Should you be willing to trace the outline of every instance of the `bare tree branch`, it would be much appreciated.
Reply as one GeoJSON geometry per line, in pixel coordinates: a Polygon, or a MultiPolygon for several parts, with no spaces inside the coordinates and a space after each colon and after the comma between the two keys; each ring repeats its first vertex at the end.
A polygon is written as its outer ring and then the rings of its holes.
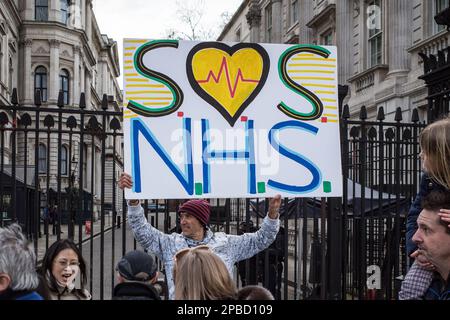
{"type": "MultiPolygon", "coordinates": [[[[176,13],[178,22],[176,27],[166,30],[166,37],[170,39],[175,39],[182,40],[180,39],[193,40],[214,40],[219,31],[216,27],[208,27],[204,25],[202,20],[205,14],[205,0],[179,1],[176,2],[177,8],[176,13]]],[[[219,25],[220,31],[223,27],[219,25]]],[[[222,13],[221,18],[222,16],[226,13],[222,13]]]]}

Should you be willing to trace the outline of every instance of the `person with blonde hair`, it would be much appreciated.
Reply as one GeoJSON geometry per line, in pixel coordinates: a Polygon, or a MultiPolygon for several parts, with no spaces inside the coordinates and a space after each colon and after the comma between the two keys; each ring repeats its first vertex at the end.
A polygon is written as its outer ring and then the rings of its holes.
{"type": "Polygon", "coordinates": [[[197,247],[181,249],[175,256],[175,262],[173,272],[173,277],[175,285],[175,300],[235,300],[237,290],[224,262],[208,246],[202,245],[197,247]]]}
{"type": "MultiPolygon", "coordinates": [[[[433,272],[436,268],[417,246],[412,239],[417,230],[417,219],[422,209],[422,199],[426,197],[431,191],[450,191],[450,118],[446,117],[427,126],[420,134],[419,140],[421,151],[420,156],[422,160],[422,168],[424,172],[420,185],[420,189],[409,211],[407,219],[406,242],[407,254],[415,260],[403,282],[399,296],[400,300],[420,299],[428,288],[433,278],[433,272]]],[[[450,223],[450,208],[441,208],[439,215],[443,222],[450,223]]]]}

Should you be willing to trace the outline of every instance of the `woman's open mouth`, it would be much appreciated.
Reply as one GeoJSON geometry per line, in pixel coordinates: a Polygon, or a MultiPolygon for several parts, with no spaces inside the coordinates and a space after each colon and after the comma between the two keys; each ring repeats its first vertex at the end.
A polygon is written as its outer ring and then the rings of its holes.
{"type": "Polygon", "coordinates": [[[71,272],[70,274],[68,273],[66,273],[62,275],[62,277],[64,281],[64,282],[68,282],[70,280],[68,279],[72,276],[71,272]]]}

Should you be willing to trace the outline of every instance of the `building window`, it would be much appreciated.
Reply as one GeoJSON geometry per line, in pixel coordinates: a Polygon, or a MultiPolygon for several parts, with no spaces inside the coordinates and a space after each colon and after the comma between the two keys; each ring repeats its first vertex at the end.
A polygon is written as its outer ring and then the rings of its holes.
{"type": "Polygon", "coordinates": [[[434,20],[434,16],[436,15],[445,9],[449,7],[450,3],[450,0],[435,0],[435,8],[432,19],[436,27],[435,26],[436,33],[446,29],[446,26],[444,25],[438,25],[434,20]]]}
{"type": "Polygon", "coordinates": [[[67,175],[68,173],[68,150],[66,146],[62,146],[61,149],[61,174],[63,175],[67,175]]]}
{"type": "Polygon", "coordinates": [[[86,188],[88,187],[88,183],[87,168],[88,150],[88,148],[87,144],[84,144],[83,147],[83,153],[82,166],[83,170],[82,172],[84,180],[83,181],[83,187],[86,188]]]}
{"type": "Polygon", "coordinates": [[[2,47],[3,37],[0,36],[0,81],[2,80],[1,77],[2,77],[3,61],[3,51],[2,47]]]}
{"type": "Polygon", "coordinates": [[[326,46],[330,46],[333,45],[333,35],[332,31],[328,31],[321,36],[322,44],[326,46]]]}
{"type": "Polygon", "coordinates": [[[60,0],[61,19],[61,21],[63,24],[67,24],[69,16],[69,13],[68,15],[70,4],[70,0],[60,0]]]}
{"type": "Polygon", "coordinates": [[[13,73],[14,71],[13,66],[13,62],[11,56],[9,59],[9,80],[8,87],[10,92],[12,93],[13,89],[13,73]]]}
{"type": "Polygon", "coordinates": [[[235,40],[236,42],[240,42],[241,40],[241,28],[238,28],[236,31],[235,36],[235,40]]]}
{"type": "Polygon", "coordinates": [[[299,9],[298,4],[298,0],[293,0],[291,3],[290,18],[291,16],[291,25],[296,24],[294,23],[298,22],[298,15],[299,9]]]}
{"type": "Polygon", "coordinates": [[[69,73],[67,70],[63,69],[60,73],[60,90],[63,92],[64,102],[65,105],[69,104],[69,73]]]}
{"type": "Polygon", "coordinates": [[[36,0],[35,5],[35,20],[38,21],[48,21],[48,0],[36,0]]]}
{"type": "Polygon", "coordinates": [[[367,22],[369,33],[368,41],[369,43],[369,67],[373,67],[382,63],[382,13],[381,0],[374,0],[369,3],[367,10],[368,17],[367,22]]]}
{"type": "Polygon", "coordinates": [[[39,144],[38,157],[38,169],[40,174],[44,174],[47,173],[47,147],[43,144],[39,144]]]}
{"type": "Polygon", "coordinates": [[[270,43],[272,38],[271,36],[272,26],[272,8],[270,4],[265,8],[265,25],[266,29],[265,36],[265,41],[268,43],[270,43]]]}
{"type": "Polygon", "coordinates": [[[45,67],[41,66],[40,66],[36,68],[35,75],[35,92],[40,89],[41,97],[41,101],[46,103],[47,99],[47,71],[45,67]]]}

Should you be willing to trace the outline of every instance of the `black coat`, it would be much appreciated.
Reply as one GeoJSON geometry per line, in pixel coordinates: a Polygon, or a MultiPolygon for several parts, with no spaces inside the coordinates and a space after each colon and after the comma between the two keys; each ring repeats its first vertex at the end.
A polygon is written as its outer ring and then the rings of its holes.
{"type": "Polygon", "coordinates": [[[125,282],[119,284],[114,287],[113,294],[113,300],[159,300],[161,299],[158,292],[154,286],[140,282],[125,282]]]}
{"type": "Polygon", "coordinates": [[[437,272],[434,272],[434,275],[433,280],[424,297],[424,300],[450,300],[450,277],[445,282],[437,272]]]}

